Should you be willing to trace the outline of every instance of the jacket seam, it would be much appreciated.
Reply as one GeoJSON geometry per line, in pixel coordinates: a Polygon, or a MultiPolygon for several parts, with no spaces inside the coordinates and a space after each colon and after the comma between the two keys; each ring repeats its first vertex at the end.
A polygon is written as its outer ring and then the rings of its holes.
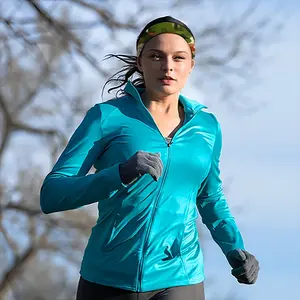
{"type": "MultiPolygon", "coordinates": [[[[186,268],[185,264],[183,260],[182,253],[182,245],[184,236],[184,232],[182,235],[182,237],[180,243],[180,257],[183,268],[184,269],[184,273],[188,281],[190,280],[190,279],[187,274],[188,274],[186,268]]],[[[185,212],[184,219],[184,225],[186,221],[186,217],[188,213],[191,200],[191,197],[193,193],[193,189],[189,195],[189,198],[188,207],[185,212]]]]}
{"type": "Polygon", "coordinates": [[[204,180],[205,181],[209,175],[212,167],[212,163],[215,155],[216,148],[216,144],[219,132],[219,125],[218,121],[217,121],[215,116],[212,114],[210,114],[215,121],[217,129],[216,127],[216,129],[214,141],[213,148],[211,154],[211,159],[207,174],[204,180]]]}
{"type": "MultiPolygon", "coordinates": [[[[104,124],[108,119],[117,109],[116,107],[113,111],[112,111],[102,120],[101,121],[100,125],[102,137],[103,137],[103,128],[104,124]]],[[[102,110],[100,106],[102,103],[98,104],[97,104],[100,114],[100,118],[101,116],[102,114],[103,116],[103,114],[102,110]]]]}

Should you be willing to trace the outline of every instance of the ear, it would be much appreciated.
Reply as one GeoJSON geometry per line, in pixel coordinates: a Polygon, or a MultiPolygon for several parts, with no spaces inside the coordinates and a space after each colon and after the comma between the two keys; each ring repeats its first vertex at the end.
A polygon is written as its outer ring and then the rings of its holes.
{"type": "Polygon", "coordinates": [[[143,72],[141,62],[141,57],[139,57],[141,56],[137,57],[137,67],[140,72],[143,72]]]}
{"type": "Polygon", "coordinates": [[[192,71],[195,65],[195,61],[196,60],[192,59],[191,65],[191,69],[190,73],[192,71]]]}

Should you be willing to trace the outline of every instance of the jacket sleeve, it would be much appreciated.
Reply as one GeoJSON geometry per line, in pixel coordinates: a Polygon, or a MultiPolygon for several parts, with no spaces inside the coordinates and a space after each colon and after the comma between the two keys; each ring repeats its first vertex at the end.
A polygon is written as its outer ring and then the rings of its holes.
{"type": "Polygon", "coordinates": [[[222,136],[219,122],[215,119],[217,122],[217,129],[214,146],[211,165],[208,175],[201,185],[200,189],[198,190],[197,201],[197,207],[203,222],[209,230],[214,241],[218,244],[225,255],[231,250],[236,249],[244,249],[243,239],[233,216],[232,216],[223,192],[222,182],[220,176],[219,162],[221,153],[222,143],[222,136]]]}
{"type": "Polygon", "coordinates": [[[45,214],[74,209],[99,201],[108,197],[112,191],[124,186],[119,175],[119,163],[93,174],[86,175],[96,160],[101,154],[105,146],[102,139],[103,132],[102,129],[102,120],[101,110],[98,104],[89,109],[86,115],[71,137],[66,147],[58,159],[52,170],[45,178],[40,191],[40,203],[41,209],[45,214]]]}

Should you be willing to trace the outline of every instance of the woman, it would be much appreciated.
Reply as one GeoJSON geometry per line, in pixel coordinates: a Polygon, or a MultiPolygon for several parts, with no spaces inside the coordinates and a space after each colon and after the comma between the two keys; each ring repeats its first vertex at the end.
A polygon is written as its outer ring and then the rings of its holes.
{"type": "Polygon", "coordinates": [[[232,268],[232,273],[240,283],[251,284],[256,281],[259,268],[256,258],[245,250],[242,237],[226,202],[219,174],[219,160],[221,149],[221,133],[219,124],[213,114],[203,111],[204,106],[183,96],[180,92],[194,66],[195,48],[194,36],[186,25],[174,18],[168,16],[154,20],[145,26],[137,40],[137,56],[132,60],[127,56],[116,56],[128,63],[123,81],[117,88],[126,84],[122,97],[97,104],[89,110],[51,171],[46,177],[41,189],[40,200],[42,212],[49,213],[74,209],[94,202],[98,203],[99,217],[93,229],[82,261],[77,299],[146,300],[204,300],[204,278],[203,257],[196,225],[197,209],[215,241],[220,247],[232,268]],[[96,174],[86,175],[93,164],[96,169],[96,174]],[[140,77],[132,82],[128,79],[135,73],[140,77]]]}

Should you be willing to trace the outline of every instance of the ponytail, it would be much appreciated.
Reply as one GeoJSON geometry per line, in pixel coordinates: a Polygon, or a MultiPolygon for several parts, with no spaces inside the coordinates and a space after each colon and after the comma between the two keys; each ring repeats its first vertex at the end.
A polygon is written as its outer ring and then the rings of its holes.
{"type": "Polygon", "coordinates": [[[122,69],[117,72],[108,79],[104,85],[103,89],[102,90],[102,98],[103,96],[103,92],[106,85],[110,83],[115,82],[115,86],[107,90],[109,94],[112,90],[119,89],[116,93],[116,96],[118,93],[125,94],[121,87],[126,84],[129,79],[135,74],[137,75],[137,78],[132,81],[132,84],[136,87],[145,87],[145,84],[142,73],[138,68],[137,63],[137,56],[131,55],[127,55],[119,54],[121,55],[111,54],[107,54],[104,59],[108,59],[113,57],[118,59],[125,63],[126,65],[122,67],[122,69]]]}

